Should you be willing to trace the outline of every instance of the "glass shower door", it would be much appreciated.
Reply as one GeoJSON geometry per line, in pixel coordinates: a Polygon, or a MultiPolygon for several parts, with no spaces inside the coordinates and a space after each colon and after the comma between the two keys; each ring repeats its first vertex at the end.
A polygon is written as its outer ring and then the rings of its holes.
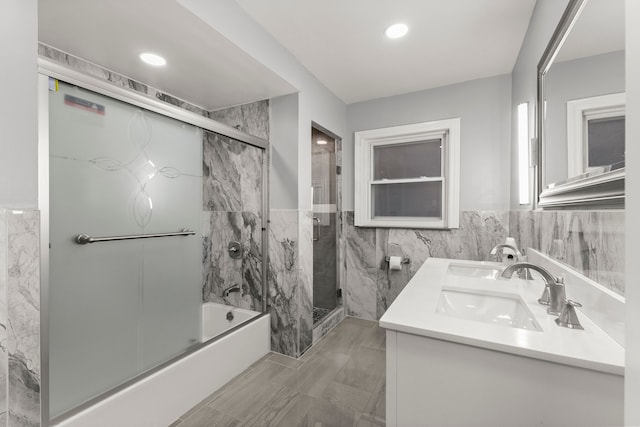
{"type": "Polygon", "coordinates": [[[50,298],[49,305],[50,415],[55,417],[148,369],[171,358],[197,342],[200,333],[201,279],[201,245],[200,228],[202,157],[202,133],[200,129],[80,88],[60,83],[59,90],[50,92],[50,298]],[[195,230],[196,235],[148,239],[107,241],[81,245],[76,242],[76,236],[84,233],[96,237],[178,232],[183,229],[195,230]]]}
{"type": "Polygon", "coordinates": [[[336,202],[337,198],[336,189],[336,146],[335,139],[319,130],[312,128],[312,135],[313,236],[313,320],[315,324],[337,307],[337,217],[336,202]]]}

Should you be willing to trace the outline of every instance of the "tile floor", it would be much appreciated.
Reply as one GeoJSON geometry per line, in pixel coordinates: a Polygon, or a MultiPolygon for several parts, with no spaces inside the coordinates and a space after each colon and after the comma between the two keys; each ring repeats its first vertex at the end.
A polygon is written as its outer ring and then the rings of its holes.
{"type": "Polygon", "coordinates": [[[275,353],[269,353],[229,383],[178,419],[170,427],[223,427],[227,426],[330,427],[354,426],[359,427],[380,427],[385,425],[385,332],[376,322],[348,317],[298,360],[275,353]]]}

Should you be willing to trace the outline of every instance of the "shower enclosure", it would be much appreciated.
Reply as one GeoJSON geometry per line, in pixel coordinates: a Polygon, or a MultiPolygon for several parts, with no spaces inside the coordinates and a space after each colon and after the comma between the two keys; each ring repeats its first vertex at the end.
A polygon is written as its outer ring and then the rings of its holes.
{"type": "Polygon", "coordinates": [[[45,263],[48,267],[47,300],[42,314],[49,332],[43,341],[48,366],[43,376],[43,408],[51,419],[60,419],[197,348],[202,347],[202,305],[209,301],[255,310],[257,314],[266,311],[265,286],[266,174],[265,141],[246,136],[250,144],[240,141],[240,133],[191,114],[167,108],[173,117],[145,108],[134,98],[131,103],[50,78],[48,96],[48,210],[43,217],[45,263]],[[237,285],[232,299],[223,295],[223,289],[237,285]],[[229,245],[233,242],[236,250],[232,258],[229,245]]]}
{"type": "Polygon", "coordinates": [[[336,138],[329,133],[314,126],[312,130],[312,183],[313,205],[313,320],[315,325],[319,322],[338,306],[338,294],[337,241],[338,221],[337,208],[338,192],[336,176],[337,171],[336,162],[337,143],[336,138]]]}

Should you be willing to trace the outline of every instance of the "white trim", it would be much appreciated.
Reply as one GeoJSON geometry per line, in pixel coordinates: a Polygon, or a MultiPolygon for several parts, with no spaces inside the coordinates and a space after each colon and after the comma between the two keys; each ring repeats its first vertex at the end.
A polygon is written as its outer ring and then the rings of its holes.
{"type": "Polygon", "coordinates": [[[372,185],[398,184],[407,183],[412,183],[431,182],[444,181],[444,179],[441,175],[440,177],[427,177],[404,179],[387,179],[370,181],[371,186],[372,185]]]}
{"type": "Polygon", "coordinates": [[[336,204],[313,204],[313,213],[335,213],[337,212],[337,208],[336,204]]]}
{"type": "Polygon", "coordinates": [[[459,228],[459,200],[460,118],[452,118],[443,120],[377,129],[355,132],[355,225],[369,227],[432,228],[459,228]],[[372,150],[374,146],[426,141],[437,138],[443,140],[442,169],[443,173],[442,177],[424,177],[408,179],[373,180],[373,162],[372,150]],[[378,185],[414,182],[436,182],[441,180],[443,184],[442,218],[391,217],[373,218],[372,214],[371,195],[372,185],[378,185]]]}
{"type": "Polygon", "coordinates": [[[625,189],[624,185],[625,175],[625,167],[617,170],[604,173],[600,173],[589,176],[550,185],[541,192],[539,206],[545,208],[561,208],[594,207],[596,206],[614,208],[620,208],[624,207],[625,195],[625,189]]]}
{"type": "Polygon", "coordinates": [[[611,117],[625,114],[626,96],[624,92],[574,100],[567,102],[567,132],[568,164],[568,177],[573,177],[585,173],[585,148],[587,141],[585,119],[596,115],[604,117],[611,117]]]}

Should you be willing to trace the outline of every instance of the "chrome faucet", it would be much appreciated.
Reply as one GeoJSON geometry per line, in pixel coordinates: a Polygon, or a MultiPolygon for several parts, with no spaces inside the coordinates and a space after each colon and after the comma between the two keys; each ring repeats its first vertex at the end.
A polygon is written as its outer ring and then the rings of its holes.
{"type": "Polygon", "coordinates": [[[239,285],[238,284],[234,284],[224,289],[222,295],[223,299],[229,298],[228,297],[231,292],[241,292],[241,289],[239,285]]]}
{"type": "Polygon", "coordinates": [[[501,273],[501,277],[506,278],[511,278],[514,272],[521,269],[533,270],[536,271],[542,275],[545,285],[545,289],[542,296],[538,300],[539,303],[543,305],[548,305],[547,314],[560,315],[565,304],[566,295],[565,290],[564,279],[555,277],[545,269],[537,265],[526,262],[519,262],[509,266],[501,273]]]}
{"type": "MultiPolygon", "coordinates": [[[[498,254],[498,250],[505,249],[511,249],[515,253],[516,261],[521,263],[525,261],[524,250],[520,251],[513,245],[507,243],[499,244],[494,246],[490,252],[490,254],[496,256],[497,261],[502,262],[502,258],[498,254]]],[[[518,277],[522,279],[529,280],[533,279],[531,275],[529,270],[525,268],[520,268],[516,271],[518,272],[518,277]]]]}

